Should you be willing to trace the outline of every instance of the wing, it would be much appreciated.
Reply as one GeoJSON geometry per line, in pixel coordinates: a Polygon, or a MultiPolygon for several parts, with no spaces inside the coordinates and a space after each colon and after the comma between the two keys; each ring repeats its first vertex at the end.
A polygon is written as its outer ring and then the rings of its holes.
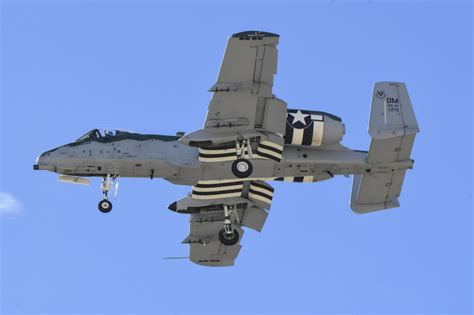
{"type": "Polygon", "coordinates": [[[200,181],[193,189],[191,195],[170,205],[170,209],[177,212],[190,213],[190,235],[182,242],[190,245],[190,260],[197,264],[209,266],[232,266],[241,249],[240,241],[244,233],[243,227],[247,227],[257,231],[261,231],[270,209],[273,196],[273,187],[262,181],[248,181],[226,180],[224,181],[200,181]],[[230,246],[224,245],[219,238],[219,232],[223,229],[225,217],[224,207],[231,209],[230,218],[239,236],[239,243],[230,246]]]}
{"type": "Polygon", "coordinates": [[[263,103],[264,98],[272,98],[273,77],[277,69],[277,47],[279,36],[271,33],[250,31],[233,34],[229,39],[216,83],[210,89],[213,93],[204,127],[213,129],[220,125],[227,125],[232,124],[236,127],[253,128],[257,119],[257,111],[259,103],[263,103]]]}
{"type": "Polygon", "coordinates": [[[287,104],[272,95],[273,79],[277,69],[277,47],[280,35],[265,32],[251,31],[233,34],[229,39],[216,83],[210,89],[212,95],[203,129],[185,135],[180,141],[186,144],[194,146],[212,146],[235,141],[242,138],[247,139],[259,137],[263,138],[267,137],[262,132],[276,133],[282,137],[285,130],[287,104]]]}
{"type": "MultiPolygon", "coordinates": [[[[209,266],[233,266],[241,248],[240,242],[232,246],[226,246],[221,243],[217,236],[223,225],[223,217],[206,215],[193,214],[190,219],[190,235],[182,242],[190,244],[190,253],[189,257],[191,261],[197,264],[209,266]]],[[[237,226],[235,227],[241,239],[243,233],[243,229],[237,226]]]]}
{"type": "Polygon", "coordinates": [[[273,76],[277,73],[277,47],[280,35],[266,32],[254,31],[248,31],[234,34],[229,39],[216,83],[211,87],[210,91],[217,92],[223,92],[242,91],[246,90],[252,92],[261,96],[272,97],[273,76]]]}

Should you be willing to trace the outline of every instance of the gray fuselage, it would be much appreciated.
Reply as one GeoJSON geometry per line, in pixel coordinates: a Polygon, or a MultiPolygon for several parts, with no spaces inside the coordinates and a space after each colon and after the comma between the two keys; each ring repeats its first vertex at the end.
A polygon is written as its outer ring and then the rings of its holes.
{"type": "MultiPolygon", "coordinates": [[[[108,174],[124,177],[136,177],[163,178],[176,184],[193,185],[201,180],[217,180],[236,179],[231,170],[231,162],[203,163],[198,161],[198,148],[185,145],[179,142],[179,137],[133,134],[133,137],[113,137],[83,140],[61,146],[55,149],[47,151],[39,156],[35,168],[41,170],[47,170],[61,174],[77,176],[97,176],[102,177],[108,174]]],[[[316,147],[292,145],[284,145],[283,161],[279,162],[262,159],[251,159],[254,169],[251,178],[256,178],[269,180],[277,178],[304,177],[310,182],[324,180],[340,174],[361,174],[371,172],[383,171],[388,168],[397,169],[405,169],[410,166],[398,163],[386,164],[379,166],[365,163],[367,152],[350,150],[342,146],[322,147],[316,147]]]]}

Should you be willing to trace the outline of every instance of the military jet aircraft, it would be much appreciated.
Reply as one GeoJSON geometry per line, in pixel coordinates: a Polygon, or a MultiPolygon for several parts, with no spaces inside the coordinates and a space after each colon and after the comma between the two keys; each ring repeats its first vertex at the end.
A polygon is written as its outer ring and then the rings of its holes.
{"type": "Polygon", "coordinates": [[[244,233],[242,226],[261,231],[271,206],[274,190],[267,182],[272,180],[289,182],[310,183],[326,180],[338,175],[354,175],[350,206],[358,214],[397,207],[406,170],[411,169],[414,163],[410,156],[415,137],[419,130],[405,84],[394,82],[380,82],[375,84],[368,130],[372,140],[368,151],[352,150],[340,144],[345,132],[344,125],[339,117],[325,112],[300,109],[288,109],[286,103],[273,94],[272,87],[277,68],[277,47],[280,35],[259,31],[247,31],[234,34],[229,38],[217,81],[209,90],[212,94],[203,128],[186,134],[178,133],[174,136],[142,134],[120,130],[92,130],[73,142],[42,153],[34,166],[34,170],[47,170],[61,174],[59,180],[70,183],[89,184],[87,177],[100,177],[103,197],[98,206],[100,211],[107,213],[113,208],[108,193],[122,177],[162,178],[174,184],[193,186],[189,195],[168,205],[170,210],[190,215],[190,235],[182,242],[190,245],[190,261],[205,266],[232,266],[240,250],[240,241],[244,233]]]}

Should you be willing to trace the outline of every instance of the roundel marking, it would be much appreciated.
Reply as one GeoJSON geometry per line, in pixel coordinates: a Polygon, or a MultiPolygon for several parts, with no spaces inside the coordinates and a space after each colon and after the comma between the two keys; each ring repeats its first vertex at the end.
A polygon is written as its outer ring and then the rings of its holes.
{"type": "Polygon", "coordinates": [[[308,114],[304,113],[300,110],[293,110],[287,112],[287,124],[296,129],[305,129],[311,126],[313,122],[311,118],[311,114],[308,114]]]}

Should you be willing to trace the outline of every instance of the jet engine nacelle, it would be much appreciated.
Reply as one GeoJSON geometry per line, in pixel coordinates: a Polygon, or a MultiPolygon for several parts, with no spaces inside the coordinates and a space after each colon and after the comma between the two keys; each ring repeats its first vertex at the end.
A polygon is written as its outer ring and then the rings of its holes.
{"type": "Polygon", "coordinates": [[[340,118],[334,115],[328,113],[316,111],[293,109],[288,109],[285,134],[285,144],[303,145],[314,146],[319,146],[329,144],[334,144],[340,142],[345,132],[345,127],[340,118]]]}
{"type": "Polygon", "coordinates": [[[252,201],[246,198],[240,197],[223,198],[202,200],[194,199],[190,196],[188,196],[170,204],[168,208],[173,211],[188,214],[207,214],[209,220],[222,221],[223,212],[225,203],[230,209],[236,210],[240,221],[239,224],[260,232],[268,215],[268,212],[258,205],[258,200],[252,201]]]}
{"type": "Polygon", "coordinates": [[[224,199],[209,199],[205,200],[193,199],[192,197],[188,196],[177,201],[169,205],[168,209],[176,212],[188,214],[215,211],[223,210],[223,205],[224,201],[229,206],[234,206],[240,209],[244,209],[252,206],[253,204],[247,199],[239,197],[228,198],[224,199]]]}

